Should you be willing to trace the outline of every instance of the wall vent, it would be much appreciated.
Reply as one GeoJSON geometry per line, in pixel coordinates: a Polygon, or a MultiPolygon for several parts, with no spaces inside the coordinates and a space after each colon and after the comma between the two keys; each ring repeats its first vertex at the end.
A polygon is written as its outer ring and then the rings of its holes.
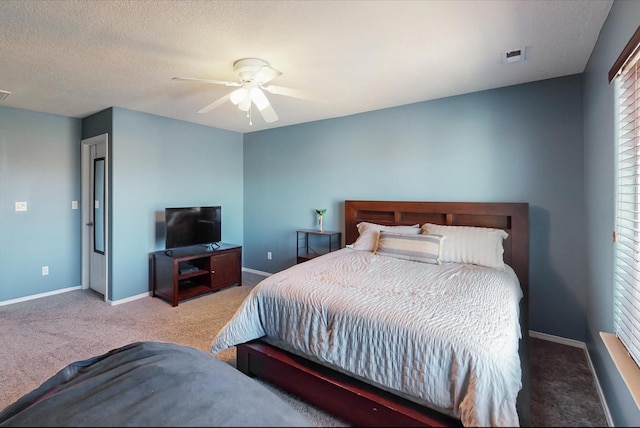
{"type": "Polygon", "coordinates": [[[526,56],[526,49],[527,48],[523,47],[518,49],[505,52],[502,53],[502,64],[506,64],[524,61],[526,56]]]}
{"type": "Polygon", "coordinates": [[[12,92],[0,90],[0,102],[6,100],[6,99],[11,93],[12,92]]]}

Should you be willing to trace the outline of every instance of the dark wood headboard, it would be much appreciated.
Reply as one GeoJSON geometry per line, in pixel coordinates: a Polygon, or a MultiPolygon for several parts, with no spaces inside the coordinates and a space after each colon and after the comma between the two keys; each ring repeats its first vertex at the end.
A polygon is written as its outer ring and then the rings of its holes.
{"type": "Polygon", "coordinates": [[[473,202],[426,202],[345,200],[345,244],[352,244],[358,237],[357,224],[363,221],[386,225],[409,225],[429,223],[445,225],[486,227],[506,230],[509,236],[504,242],[504,261],[514,269],[524,293],[528,296],[529,272],[529,238],[528,203],[495,203],[473,202]]]}

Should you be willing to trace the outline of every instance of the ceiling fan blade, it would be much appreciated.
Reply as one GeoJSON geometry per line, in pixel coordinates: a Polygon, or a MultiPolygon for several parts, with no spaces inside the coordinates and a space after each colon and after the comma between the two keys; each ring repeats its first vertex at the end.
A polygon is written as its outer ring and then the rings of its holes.
{"type": "Polygon", "coordinates": [[[269,105],[263,109],[262,110],[258,109],[261,114],[266,122],[274,122],[278,120],[279,118],[275,111],[271,105],[269,105]]]}
{"type": "Polygon", "coordinates": [[[250,89],[249,94],[251,99],[258,109],[261,110],[265,109],[268,106],[270,106],[270,102],[263,92],[258,87],[254,87],[250,89]]]}
{"type": "Polygon", "coordinates": [[[251,99],[258,109],[266,122],[274,122],[278,120],[278,117],[275,111],[271,105],[268,99],[259,87],[255,87],[250,90],[250,95],[251,99]]]}
{"type": "Polygon", "coordinates": [[[228,100],[229,100],[230,94],[228,94],[218,99],[212,103],[204,107],[197,112],[198,113],[206,113],[214,109],[223,104],[228,100]]]}
{"type": "Polygon", "coordinates": [[[253,76],[251,80],[256,82],[261,85],[266,83],[282,75],[282,72],[271,67],[266,65],[259,68],[257,72],[253,76]]]}
{"type": "Polygon", "coordinates": [[[239,82],[236,82],[226,81],[207,79],[194,78],[182,77],[173,77],[172,80],[187,81],[194,81],[198,82],[214,84],[218,84],[228,86],[240,86],[243,84],[239,82]]]}
{"type": "Polygon", "coordinates": [[[315,98],[311,92],[302,90],[272,85],[265,86],[260,87],[273,94],[308,100],[312,100],[315,98]]]}

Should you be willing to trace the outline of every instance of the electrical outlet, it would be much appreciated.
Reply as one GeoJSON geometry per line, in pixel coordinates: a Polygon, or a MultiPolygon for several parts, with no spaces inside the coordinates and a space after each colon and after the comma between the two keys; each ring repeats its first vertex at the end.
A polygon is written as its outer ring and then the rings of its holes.
{"type": "Polygon", "coordinates": [[[49,267],[47,266],[42,266],[42,275],[45,276],[49,274],[49,267]]]}
{"type": "Polygon", "coordinates": [[[267,258],[268,260],[272,260],[272,252],[268,251],[270,252],[267,252],[267,258]]]}

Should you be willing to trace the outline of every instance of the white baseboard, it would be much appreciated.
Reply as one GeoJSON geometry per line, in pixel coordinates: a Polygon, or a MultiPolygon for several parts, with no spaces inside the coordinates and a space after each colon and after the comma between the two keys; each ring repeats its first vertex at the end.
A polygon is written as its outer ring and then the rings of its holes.
{"type": "Polygon", "coordinates": [[[72,291],[81,289],[81,286],[75,286],[43,293],[36,294],[10,300],[0,301],[0,306],[8,305],[21,302],[32,300],[40,298],[54,295],[72,291]]]}
{"type": "MultiPolygon", "coordinates": [[[[150,292],[146,292],[140,294],[122,299],[115,301],[108,301],[109,304],[113,306],[128,302],[142,298],[151,296],[153,294],[150,292]]],[[[256,270],[246,268],[242,268],[242,271],[253,273],[264,276],[271,276],[273,273],[264,272],[256,270]]]]}
{"type": "MultiPolygon", "coordinates": [[[[36,294],[8,300],[0,301],[0,306],[3,306],[12,304],[36,299],[72,291],[82,289],[82,285],[78,285],[48,292],[36,294]]],[[[106,302],[113,306],[146,297],[151,296],[151,292],[147,292],[114,301],[108,300],[106,302]]],[[[242,268],[242,271],[248,272],[264,276],[271,276],[272,273],[246,268],[242,268]]]]}
{"type": "Polygon", "coordinates": [[[583,342],[571,339],[561,337],[544,333],[537,332],[530,330],[529,332],[529,336],[532,337],[553,342],[571,346],[586,349],[586,344],[583,342]]]}
{"type": "Polygon", "coordinates": [[[147,292],[136,295],[128,297],[123,299],[115,300],[116,301],[107,300],[108,303],[113,306],[125,303],[143,298],[152,296],[152,292],[147,292]]]}
{"type": "MultiPolygon", "coordinates": [[[[117,305],[125,303],[142,298],[151,296],[152,294],[151,292],[142,293],[134,296],[129,297],[115,301],[107,301],[113,306],[117,305]]],[[[245,268],[243,266],[242,271],[253,273],[264,276],[271,276],[271,273],[245,268]]]]}
{"type": "Polygon", "coordinates": [[[590,371],[591,372],[595,382],[597,392],[604,411],[608,426],[613,428],[613,420],[610,412],[597,375],[588,351],[586,344],[584,342],[538,332],[530,330],[528,335],[532,337],[583,349],[590,371]]]}
{"type": "Polygon", "coordinates": [[[243,267],[242,270],[242,271],[256,274],[264,276],[269,276],[273,275],[272,273],[261,271],[243,267]]]}

